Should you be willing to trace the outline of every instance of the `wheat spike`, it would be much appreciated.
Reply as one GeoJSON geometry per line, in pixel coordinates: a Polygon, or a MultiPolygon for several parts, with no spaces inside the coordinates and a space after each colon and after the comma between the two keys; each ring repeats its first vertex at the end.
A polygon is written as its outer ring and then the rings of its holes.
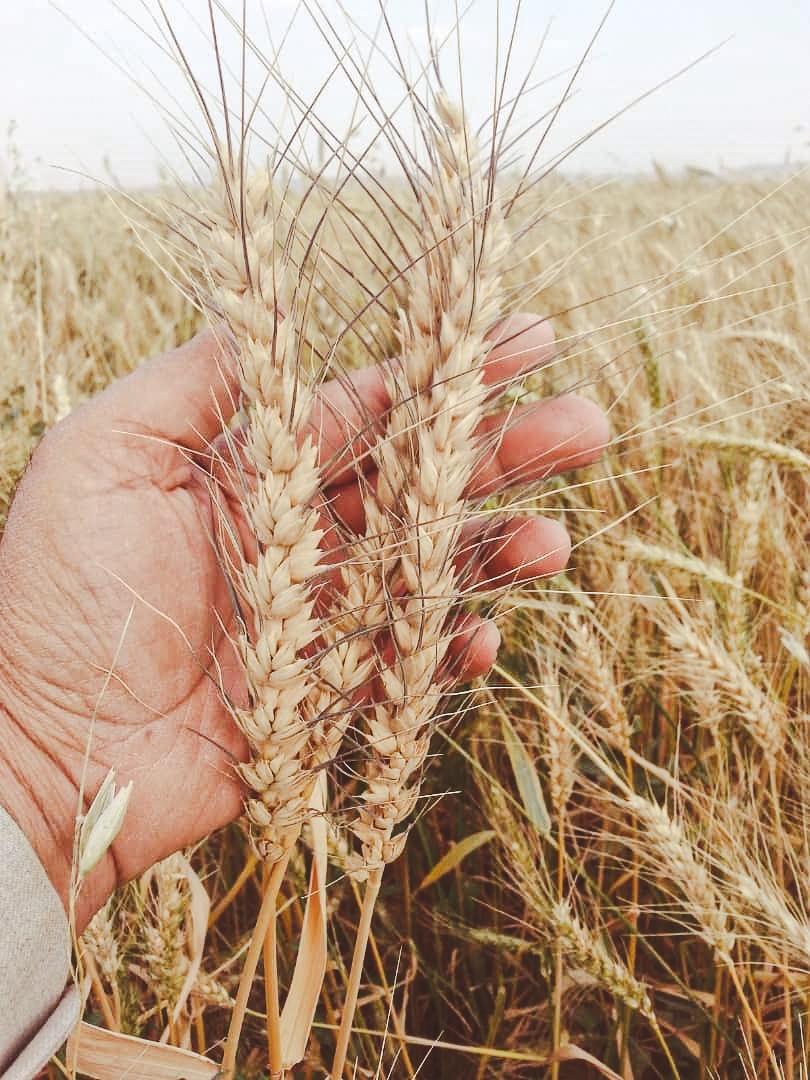
{"type": "Polygon", "coordinates": [[[389,379],[392,407],[385,436],[377,452],[380,479],[375,497],[366,499],[367,533],[359,552],[373,578],[384,586],[396,652],[395,662],[380,672],[386,699],[375,706],[369,722],[367,784],[356,820],[350,825],[362,848],[348,863],[349,871],[362,878],[398,856],[405,838],[393,832],[411,814],[417,799],[431,732],[431,718],[442,693],[440,667],[449,644],[448,615],[460,596],[453,564],[465,515],[464,495],[476,461],[475,431],[486,396],[482,375],[488,344],[484,336],[497,317],[502,301],[498,264],[506,245],[506,231],[497,206],[489,199],[480,171],[477,149],[467,131],[461,111],[439,96],[436,106],[442,126],[436,137],[433,176],[422,192],[425,256],[412,270],[410,300],[398,323],[403,363],[391,368],[389,379]]]}
{"type": "Polygon", "coordinates": [[[656,1017],[646,988],[607,947],[602,939],[584,926],[567,901],[559,901],[552,904],[550,914],[553,928],[571,959],[603,986],[610,990],[618,999],[651,1020],[656,1017]]]}
{"type": "Polygon", "coordinates": [[[728,926],[728,918],[708,868],[697,858],[694,847],[686,836],[680,823],[670,816],[664,808],[636,794],[628,796],[629,808],[645,828],[645,837],[650,847],[651,856],[664,875],[674,881],[685,897],[689,908],[698,922],[703,938],[729,964],[735,939],[728,926]]]}
{"type": "MultiPolygon", "coordinates": [[[[248,739],[251,760],[236,767],[250,790],[246,803],[255,848],[273,867],[265,880],[263,901],[243,970],[223,1059],[223,1072],[233,1076],[238,1041],[249,993],[264,941],[274,942],[275,901],[292,851],[306,819],[323,803],[312,762],[316,756],[305,706],[318,682],[307,653],[321,629],[314,609],[316,577],[320,568],[322,532],[314,500],[320,486],[317,446],[304,428],[312,401],[311,387],[301,373],[302,289],[289,247],[300,237],[300,225],[277,193],[269,169],[246,175],[247,148],[242,146],[238,155],[218,149],[219,175],[194,235],[208,287],[207,304],[224,319],[235,346],[245,414],[244,459],[255,474],[255,483],[248,482],[239,452],[234,448],[233,474],[242,481],[242,508],[256,546],[255,561],[244,561],[234,574],[237,591],[249,613],[238,642],[247,682],[247,706],[232,706],[233,717],[248,739]]],[[[271,1069],[277,1074],[300,1057],[307,1033],[296,1025],[293,1047],[282,1037],[274,945],[267,948],[268,1023],[271,1069]]],[[[302,962],[316,969],[325,964],[325,954],[308,958],[302,950],[302,962]]],[[[293,1009],[306,1014],[313,998],[313,991],[304,1004],[295,995],[293,1009]]],[[[312,919],[321,920],[314,905],[312,919]]]]}
{"type": "Polygon", "coordinates": [[[312,502],[319,485],[316,446],[301,431],[312,395],[306,382],[301,378],[295,308],[282,315],[294,293],[295,269],[283,249],[283,205],[266,170],[247,177],[238,163],[225,159],[208,216],[204,251],[213,305],[224,313],[236,343],[240,376],[247,414],[246,458],[256,470],[256,489],[245,494],[244,508],[258,548],[255,564],[244,564],[238,584],[253,616],[239,641],[249,688],[249,706],[235,710],[235,718],[250,741],[252,760],[238,769],[253,793],[246,804],[259,854],[273,862],[285,856],[297,839],[307,813],[312,777],[306,766],[309,734],[300,706],[315,686],[304,652],[318,634],[311,584],[319,568],[321,532],[312,502]]]}

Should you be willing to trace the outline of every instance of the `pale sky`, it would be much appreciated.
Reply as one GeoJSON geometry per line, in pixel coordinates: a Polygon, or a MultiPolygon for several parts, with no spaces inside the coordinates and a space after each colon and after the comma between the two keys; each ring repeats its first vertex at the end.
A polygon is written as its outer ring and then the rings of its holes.
{"type": "MultiPolygon", "coordinates": [[[[648,169],[654,159],[673,169],[688,163],[712,169],[810,160],[810,0],[617,0],[576,84],[575,97],[562,109],[544,146],[542,160],[549,160],[637,97],[717,45],[720,50],[610,123],[569,158],[567,167],[596,173],[648,169]]],[[[77,173],[104,180],[111,172],[122,186],[147,185],[157,180],[161,163],[182,170],[182,160],[158,106],[176,118],[187,114],[198,125],[199,112],[177,68],[161,53],[154,21],[160,14],[156,0],[0,0],[0,166],[9,169],[5,133],[11,123],[25,178],[38,186],[76,187],[77,173]]],[[[344,42],[350,34],[342,7],[356,20],[357,56],[370,53],[363,35],[377,33],[389,57],[392,49],[379,30],[378,0],[319,0],[321,34],[305,11],[316,0],[247,0],[249,35],[267,57],[282,43],[279,68],[292,88],[309,101],[336,62],[327,44],[336,38],[325,26],[329,18],[344,42]]],[[[533,83],[543,83],[524,100],[519,121],[528,123],[553,108],[608,6],[603,0],[523,0],[519,34],[513,52],[513,88],[518,85],[542,41],[533,83]]],[[[515,0],[472,0],[463,17],[461,58],[467,114],[480,123],[491,107],[496,15],[501,10],[501,34],[511,21],[515,0]]],[[[212,90],[216,87],[205,0],[165,0],[175,28],[200,82],[212,90]]],[[[415,74],[427,43],[422,0],[387,0],[386,9],[407,66],[415,74]]],[[[344,133],[352,123],[352,97],[346,77],[337,75],[319,101],[317,111],[333,130],[344,133]]],[[[379,55],[372,68],[376,91],[389,106],[399,100],[402,86],[379,55]]],[[[453,24],[454,0],[430,0],[434,39],[441,39],[453,24]]],[[[238,71],[237,37],[219,13],[221,44],[227,66],[238,71]]],[[[263,100],[268,116],[288,128],[278,91],[269,87],[263,100]]],[[[457,63],[454,42],[443,51],[443,72],[452,91],[457,63]]],[[[249,65],[249,83],[255,90],[265,74],[255,59],[249,65]]],[[[217,7],[239,14],[242,0],[219,0],[217,7]]],[[[372,130],[367,120],[355,135],[358,147],[372,130]]],[[[256,125],[271,139],[270,118],[256,125]]]]}

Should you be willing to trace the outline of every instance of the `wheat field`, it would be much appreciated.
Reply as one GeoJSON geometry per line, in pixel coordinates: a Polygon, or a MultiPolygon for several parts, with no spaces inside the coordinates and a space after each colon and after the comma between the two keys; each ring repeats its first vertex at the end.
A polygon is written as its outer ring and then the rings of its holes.
{"type": "MultiPolygon", "coordinates": [[[[810,1070],[810,826],[805,799],[810,782],[810,562],[810,396],[806,376],[810,335],[809,181],[801,174],[735,180],[660,172],[653,178],[589,182],[552,174],[535,187],[519,211],[535,224],[509,263],[507,292],[553,323],[558,345],[555,361],[509,391],[520,402],[576,390],[602,405],[611,420],[611,443],[599,463],[519,495],[523,509],[560,517],[575,538],[569,570],[479,603],[498,623],[504,644],[492,674],[452,695],[432,746],[424,797],[406,848],[382,881],[365,962],[345,1075],[399,1077],[794,1077],[810,1070]]],[[[31,195],[13,186],[0,194],[0,509],[4,518],[28,456],[47,428],[147,358],[186,340],[206,318],[162,271],[170,232],[152,212],[152,194],[136,196],[150,223],[145,229],[126,195],[31,195]]],[[[93,921],[83,940],[87,1020],[102,1027],[215,1055],[227,1032],[244,951],[263,896],[262,870],[240,821],[123,889],[93,921]],[[204,948],[199,945],[199,880],[210,902],[204,948]]],[[[360,893],[334,852],[328,889],[328,963],[306,1059],[289,1076],[322,1077],[332,1061],[360,909],[360,893]]],[[[292,852],[277,904],[280,981],[288,984],[303,916],[309,857],[305,846],[292,852]]],[[[262,977],[257,978],[248,1005],[235,1075],[246,1080],[267,1075],[262,977]]],[[[312,341],[329,341],[335,307],[315,309],[312,341]]],[[[347,244],[344,284],[363,280],[362,251],[347,244]]],[[[345,365],[362,364],[362,341],[345,336],[345,365]]],[[[374,333],[394,348],[396,326],[380,324],[374,333]]]]}

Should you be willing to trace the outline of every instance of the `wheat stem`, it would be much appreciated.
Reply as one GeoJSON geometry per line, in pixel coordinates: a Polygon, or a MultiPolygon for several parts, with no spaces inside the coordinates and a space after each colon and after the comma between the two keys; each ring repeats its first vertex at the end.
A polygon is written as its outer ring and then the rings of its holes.
{"type": "Polygon", "coordinates": [[[226,893],[212,909],[208,922],[209,928],[213,926],[236,898],[252,876],[258,862],[258,856],[251,850],[246,861],[236,880],[226,893]]]}
{"type": "Polygon", "coordinates": [[[83,957],[85,968],[90,980],[96,1002],[101,1012],[108,1030],[113,1031],[120,1031],[120,1007],[114,1010],[105,991],[94,957],[87,951],[83,957]]]}
{"type": "MultiPolygon", "coordinates": [[[[387,980],[383,960],[373,934],[369,936],[369,945],[385,996],[394,1032],[399,1043],[398,1053],[401,1058],[405,1070],[410,1080],[416,1075],[407,1047],[407,1036],[399,1013],[394,1006],[393,994],[387,980]]],[[[351,882],[353,892],[360,912],[362,912],[363,901],[356,881],[352,877],[351,882]]],[[[407,865],[405,860],[400,860],[396,866],[401,867],[407,865]]]]}
{"type": "Polygon", "coordinates": [[[745,1016],[761,1041],[764,1049],[774,1069],[774,1073],[777,1078],[785,1075],[781,1068],[770,1039],[765,1031],[761,1021],[752,1008],[744,988],[741,983],[738,973],[731,957],[723,958],[728,972],[736,991],[745,1016]]]}
{"type": "MultiPolygon", "coordinates": [[[[269,921],[263,944],[263,957],[266,1015],[266,1025],[270,1075],[274,1079],[283,1075],[281,1048],[280,1011],[280,994],[277,957],[277,905],[274,904],[273,916],[269,921]]],[[[272,868],[265,867],[264,880],[264,890],[271,890],[272,868]]],[[[274,897],[278,897],[278,888],[274,897]]]]}
{"type": "Polygon", "coordinates": [[[348,983],[345,994],[343,1011],[330,1078],[330,1080],[340,1080],[346,1061],[354,1016],[358,1000],[360,983],[374,910],[381,885],[384,866],[379,866],[370,871],[365,887],[362,905],[348,983]]]}
{"type": "MultiPolygon", "coordinates": [[[[289,854],[274,863],[265,887],[261,907],[252,935],[245,961],[226,1039],[222,1067],[222,1072],[227,1080],[232,1080],[235,1075],[236,1055],[240,1036],[246,1013],[249,995],[270,925],[275,921],[277,897],[284,878],[289,860],[289,854]]],[[[278,1035],[278,1017],[276,1017],[274,1030],[278,1035]]],[[[271,1045],[270,1051],[271,1059],[275,1051],[271,1045]]],[[[268,1016],[268,1025],[272,1022],[268,1016]]],[[[275,1046],[279,1047],[278,1039],[275,1046]]]]}

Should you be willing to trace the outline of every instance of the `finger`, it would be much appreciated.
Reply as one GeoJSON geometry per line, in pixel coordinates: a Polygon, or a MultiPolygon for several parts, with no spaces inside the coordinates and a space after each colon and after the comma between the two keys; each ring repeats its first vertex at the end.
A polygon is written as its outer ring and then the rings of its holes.
{"type": "Polygon", "coordinates": [[[463,682],[486,674],[495,662],[501,642],[501,635],[494,623],[474,615],[465,615],[458,622],[443,665],[448,679],[455,682],[463,682]]]}
{"type": "Polygon", "coordinates": [[[106,430],[117,429],[180,446],[194,453],[203,453],[238,409],[239,381],[233,357],[222,336],[208,329],[183,345],[155,358],[109,388],[88,407],[85,419],[106,430]]]}
{"type": "MultiPolygon", "coordinates": [[[[382,432],[386,413],[391,404],[387,376],[390,366],[399,364],[400,360],[395,359],[334,378],[316,390],[306,429],[318,446],[322,473],[327,483],[340,483],[359,468],[366,468],[370,449],[382,432]]],[[[494,345],[484,364],[484,381],[496,394],[515,379],[550,361],[554,355],[554,337],[549,323],[532,314],[515,314],[501,321],[486,335],[494,345]]]]}
{"type": "Polygon", "coordinates": [[[530,313],[516,313],[502,320],[486,336],[494,344],[484,364],[484,382],[495,392],[502,390],[511,383],[549,363],[556,357],[555,340],[551,324],[546,320],[530,313]]]}
{"type": "Polygon", "coordinates": [[[568,532],[560,523],[550,518],[518,516],[486,525],[469,525],[464,530],[462,548],[457,562],[461,575],[462,588],[468,584],[482,590],[522,583],[560,572],[567,564],[570,556],[571,542],[568,532]]]}
{"type": "Polygon", "coordinates": [[[504,414],[484,418],[477,431],[483,449],[469,486],[468,496],[481,497],[517,484],[534,484],[558,473],[592,463],[601,453],[609,440],[609,430],[606,416],[598,406],[589,400],[572,395],[566,395],[555,399],[513,408],[505,421],[504,414]]]}

